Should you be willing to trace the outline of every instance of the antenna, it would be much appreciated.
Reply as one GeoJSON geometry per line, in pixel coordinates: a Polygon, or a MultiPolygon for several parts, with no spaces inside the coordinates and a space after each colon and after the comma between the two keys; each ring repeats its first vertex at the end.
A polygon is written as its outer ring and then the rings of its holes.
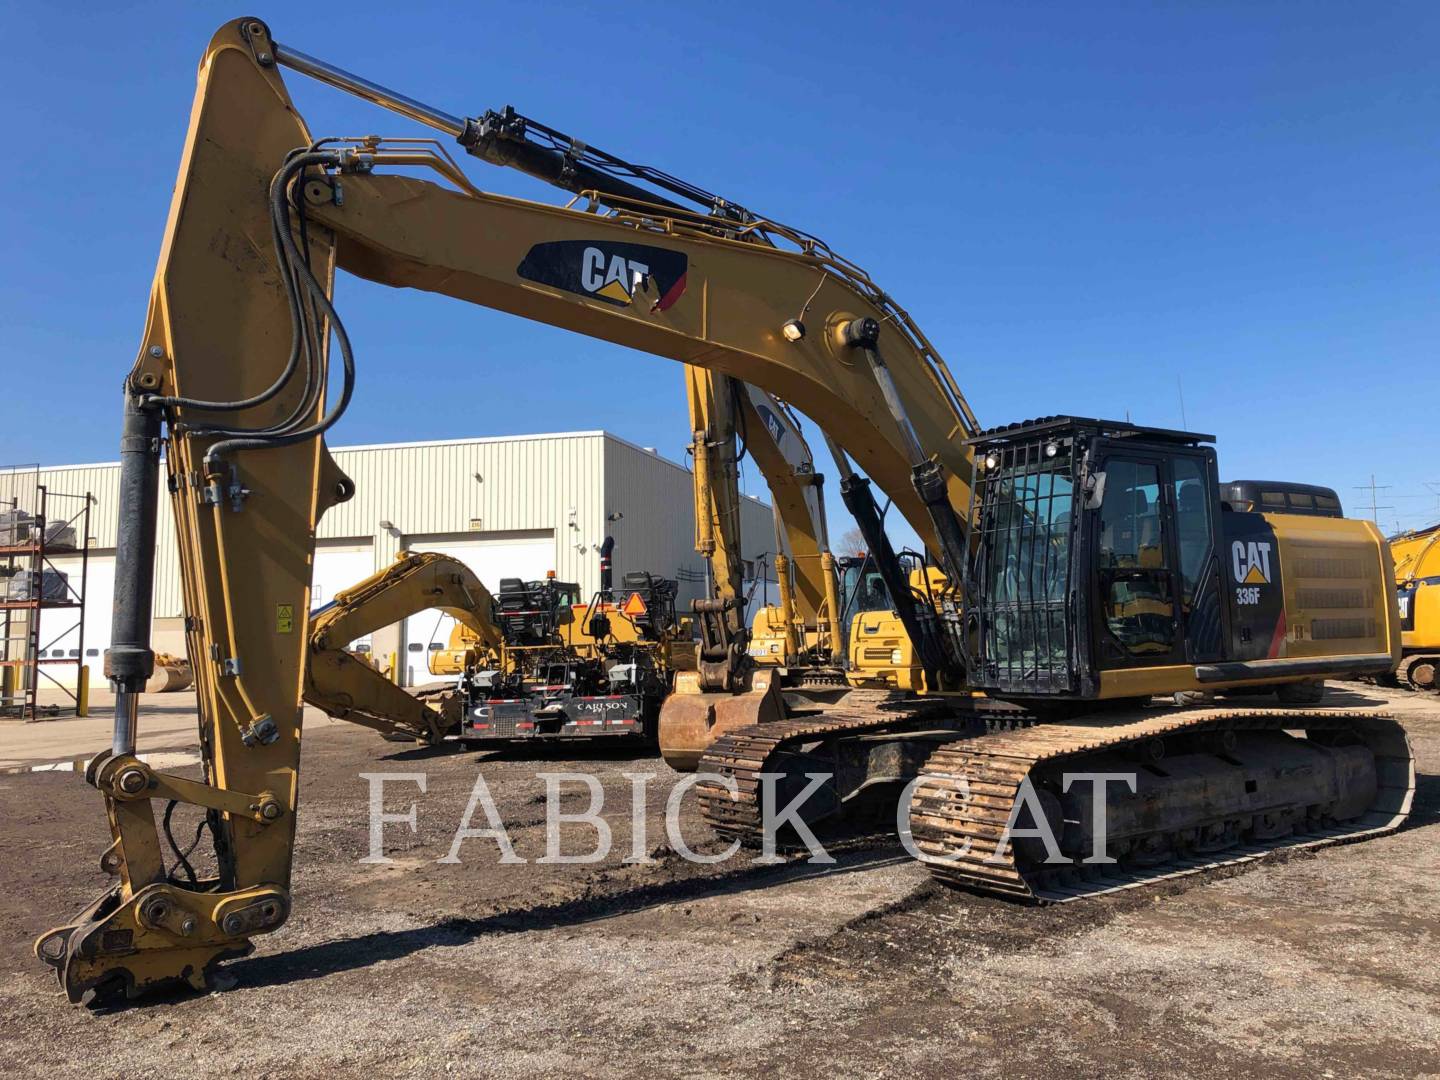
{"type": "Polygon", "coordinates": [[[1177,387],[1182,423],[1182,430],[1189,430],[1188,421],[1186,417],[1186,412],[1183,393],[1183,378],[1181,374],[1177,372],[1177,387]]]}

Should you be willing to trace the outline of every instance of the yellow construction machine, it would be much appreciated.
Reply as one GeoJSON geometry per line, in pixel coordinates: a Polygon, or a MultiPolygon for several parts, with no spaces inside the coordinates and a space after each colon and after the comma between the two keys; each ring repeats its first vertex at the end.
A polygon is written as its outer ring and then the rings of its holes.
{"type": "Polygon", "coordinates": [[[502,578],[496,608],[504,642],[481,664],[468,657],[456,689],[463,703],[458,738],[468,743],[607,738],[655,742],[660,708],[675,682],[675,649],[689,636],[675,612],[676,582],[641,570],[625,574],[619,590],[611,585],[613,538],[607,537],[600,549],[600,590],[586,603],[579,602],[578,586],[547,580],[530,582],[502,578]]]}
{"type": "Polygon", "coordinates": [[[1390,549],[1393,556],[1402,635],[1402,659],[1395,675],[1399,685],[1418,690],[1439,690],[1436,671],[1440,666],[1440,522],[1426,528],[1403,533],[1390,538],[1390,549]]]}
{"type": "Polygon", "coordinates": [[[907,571],[908,596],[895,601],[890,595],[883,577],[874,567],[868,556],[848,560],[844,570],[843,592],[847,599],[846,614],[853,612],[850,625],[847,678],[852,686],[871,689],[890,689],[919,693],[925,690],[923,669],[899,613],[902,604],[924,606],[941,613],[950,590],[942,572],[915,553],[901,552],[899,556],[907,571]]]}
{"type": "MultiPolygon", "coordinates": [[[[332,716],[373,728],[391,739],[413,739],[434,745],[459,729],[463,703],[454,689],[427,695],[411,694],[366,660],[347,650],[350,642],[426,609],[438,609],[456,619],[470,633],[466,666],[477,667],[504,647],[504,638],[496,617],[495,599],[465,563],[444,554],[401,551],[393,564],[340,593],[310,615],[308,652],[304,664],[304,699],[332,716]]],[[[252,743],[263,743],[273,729],[263,725],[251,733],[252,743]]]]}
{"type": "Polygon", "coordinates": [[[700,637],[694,671],[682,673],[661,712],[662,750],[671,767],[693,770],[704,750],[726,731],[781,718],[787,711],[780,691],[799,689],[833,698],[846,690],[842,610],[836,564],[828,548],[822,481],[798,421],[784,404],[766,392],[715,372],[689,365],[686,377],[693,441],[696,549],[708,563],[709,595],[693,603],[700,637]],[[752,456],[771,492],[775,522],[775,567],[779,603],[760,606],[747,624],[739,469],[742,452],[752,456]]]}
{"type": "Polygon", "coordinates": [[[677,647],[689,634],[675,612],[675,582],[642,571],[626,574],[619,593],[611,587],[612,537],[600,547],[601,589],[589,602],[581,602],[578,584],[557,581],[552,571],[544,580],[501,579],[493,596],[463,563],[448,556],[402,552],[395,565],[337,596],[333,603],[313,613],[305,700],[334,716],[378,728],[386,737],[436,743],[450,735],[467,744],[604,737],[655,740],[660,706],[673,684],[677,647]],[[364,659],[331,644],[357,637],[431,607],[457,618],[446,649],[432,653],[431,673],[452,678],[442,684],[412,692],[402,689],[364,659]]]}
{"type": "Polygon", "coordinates": [[[106,668],[117,695],[113,746],[86,770],[109,814],[113,842],[101,860],[115,884],[35,946],[73,1000],[181,980],[201,987],[216,964],[285,924],[290,909],[315,521],[354,493],[322,439],[349,403],[358,361],[331,293],[337,269],[398,288],[434,291],[721,373],[764,389],[802,412],[839,446],[840,490],[914,645],[926,693],[865,708],[846,704],[728,732],[703,751],[700,809],[718,833],[756,841],[765,829],[764,794],[800,795],[812,821],[907,791],[914,848],[939,879],[1014,898],[1061,900],[1251,858],[1271,849],[1357,839],[1398,827],[1413,797],[1414,763],[1402,728],[1381,713],[1277,704],[1154,706],[1153,696],[1247,690],[1313,699],[1323,678],[1394,670],[1402,642],[1388,546],[1370,522],[1221,510],[1213,440],[1198,434],[1063,415],[981,432],[948,370],[915,321],[860,269],[819,240],[670,175],[607,153],[510,108],[461,117],[398,94],[277,41],[263,22],[244,18],[220,28],[206,52],[138,357],[125,379],[114,621],[106,668]],[[203,780],[174,777],[135,757],[138,695],[154,663],[149,637],[162,447],[177,531],[202,730],[203,780]],[[481,192],[438,141],[321,137],[295,111],[280,71],[300,72],[438,130],[480,161],[517,168],[573,193],[560,207],[481,192]],[[177,874],[156,812],[174,801],[205,810],[215,838],[216,873],[196,881],[177,874]],[[914,529],[946,584],[938,604],[912,604],[903,565],[885,537],[872,483],[914,529]],[[1012,824],[1044,819],[1056,846],[1009,840],[1012,824]],[[1094,862],[1097,823],[1108,824],[1108,862],[1094,862]],[[1075,775],[1119,774],[1130,783],[1071,783],[1075,775]],[[327,398],[331,340],[341,373],[327,398]],[[975,690],[1000,705],[977,709],[975,690]]]}

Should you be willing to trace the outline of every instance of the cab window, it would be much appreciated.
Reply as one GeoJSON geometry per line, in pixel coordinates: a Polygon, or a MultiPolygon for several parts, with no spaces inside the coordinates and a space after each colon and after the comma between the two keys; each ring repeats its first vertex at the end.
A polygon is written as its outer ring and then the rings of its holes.
{"type": "Polygon", "coordinates": [[[877,572],[865,573],[860,579],[855,607],[856,612],[892,611],[893,607],[882,576],[877,572]]]}
{"type": "Polygon", "coordinates": [[[1099,518],[1100,537],[1098,547],[1102,616],[1108,631],[1130,657],[1154,661],[1174,650],[1175,625],[1160,498],[1161,478],[1157,463],[1111,458],[1105,465],[1106,480],[1099,518]]]}
{"type": "Polygon", "coordinates": [[[1149,463],[1112,459],[1106,466],[1106,483],[1100,517],[1101,523],[1100,559],[1102,568],[1122,568],[1159,567],[1164,565],[1159,509],[1159,467],[1149,463]]]}
{"type": "Polygon", "coordinates": [[[1211,525],[1202,463],[1198,459],[1178,457],[1174,459],[1174,476],[1176,492],[1176,531],[1180,563],[1182,603],[1187,610],[1193,605],[1196,591],[1211,543],[1211,525]]]}

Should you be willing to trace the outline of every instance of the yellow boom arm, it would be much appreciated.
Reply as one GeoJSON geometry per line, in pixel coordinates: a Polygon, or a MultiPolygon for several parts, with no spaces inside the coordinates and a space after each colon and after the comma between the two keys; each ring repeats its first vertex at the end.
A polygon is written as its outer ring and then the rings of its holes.
{"type": "Polygon", "coordinates": [[[466,564],[443,554],[400,552],[395,563],[337,595],[332,603],[311,616],[309,656],[306,665],[305,700],[333,716],[373,728],[388,736],[406,736],[430,743],[439,743],[458,720],[422,701],[346,651],[347,643],[431,607],[451,615],[474,633],[481,649],[500,649],[504,639],[493,618],[493,597],[466,564]]]}
{"type": "MultiPolygon", "coordinates": [[[[72,999],[116,987],[132,992],[175,978],[201,986],[215,961],[248,950],[251,937],[281,927],[289,912],[303,697],[310,637],[308,603],[316,521],[354,491],[327,453],[322,436],[342,413],[354,383],[354,354],[331,300],[336,268],[391,286],[437,292],[701,367],[759,386],[806,413],[842,446],[937,552],[955,551],[956,516],[968,505],[971,461],[962,441],[974,422],[944,364],[909,317],[862,272],[814,238],[752,215],[699,213],[645,200],[625,182],[608,183],[589,209],[551,206],[480,192],[436,143],[316,140],[296,112],[279,74],[282,65],[314,74],[452,134],[484,160],[525,166],[526,144],[364,83],[275,42],[262,22],[246,19],[222,26],[205,54],[137,361],[125,382],[115,617],[106,669],[117,692],[114,744],[86,773],[105,798],[113,842],[103,861],[118,881],[73,921],[36,942],[72,999]],[[190,658],[195,666],[205,779],[196,781],[159,774],[134,756],[138,695],[153,664],[149,630],[161,440],[179,539],[190,658]],[[213,879],[177,880],[154,817],[156,799],[209,810],[219,863],[213,879]],[[343,372],[327,402],[328,342],[334,340],[343,372]],[[392,172],[417,167],[429,180],[392,172]]],[[[339,615],[324,630],[328,652],[349,632],[339,615]]]]}

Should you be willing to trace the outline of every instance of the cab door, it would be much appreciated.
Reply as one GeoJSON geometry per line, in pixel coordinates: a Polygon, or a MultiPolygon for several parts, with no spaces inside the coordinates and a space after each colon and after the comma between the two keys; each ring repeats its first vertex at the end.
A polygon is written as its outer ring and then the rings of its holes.
{"type": "Polygon", "coordinates": [[[1092,605],[1096,668],[1106,670],[1184,663],[1186,655],[1181,609],[1174,512],[1167,459],[1164,455],[1113,451],[1103,459],[1104,482],[1099,509],[1093,510],[1094,598],[1092,605]]]}

